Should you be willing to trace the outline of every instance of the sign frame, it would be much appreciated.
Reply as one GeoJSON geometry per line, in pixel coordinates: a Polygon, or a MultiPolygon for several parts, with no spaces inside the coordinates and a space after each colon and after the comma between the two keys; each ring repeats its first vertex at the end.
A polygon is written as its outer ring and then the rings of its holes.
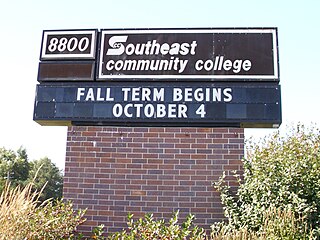
{"type": "Polygon", "coordinates": [[[98,35],[98,30],[96,29],[86,29],[82,30],[44,30],[43,33],[41,46],[40,59],[41,61],[50,60],[80,60],[78,59],[85,60],[94,60],[96,57],[96,50],[98,35]],[[46,52],[48,44],[48,37],[53,36],[55,35],[59,36],[60,35],[68,36],[77,35],[91,35],[91,42],[90,40],[88,48],[90,49],[88,53],[77,53],[73,54],[71,53],[49,54],[46,52]]]}
{"type": "Polygon", "coordinates": [[[178,126],[219,127],[223,126],[244,127],[278,127],[281,123],[281,86],[276,84],[257,84],[219,83],[215,84],[207,83],[200,86],[196,83],[186,82],[182,83],[178,82],[165,84],[158,82],[150,82],[142,87],[139,82],[111,82],[107,85],[101,82],[82,83],[78,82],[70,83],[45,83],[37,85],[37,93],[35,101],[34,120],[42,125],[86,125],[143,126],[178,126]],[[170,109],[169,104],[174,108],[170,109]]]}
{"type": "Polygon", "coordinates": [[[97,65],[97,81],[102,80],[126,81],[129,79],[137,79],[141,81],[152,79],[156,80],[158,79],[164,81],[168,80],[170,81],[174,80],[193,81],[201,80],[228,81],[264,81],[279,82],[279,58],[277,36],[277,28],[214,28],[202,29],[204,28],[196,29],[183,29],[179,28],[177,29],[169,28],[167,29],[102,29],[100,33],[100,38],[97,65]],[[104,47],[107,34],[119,34],[123,35],[130,34],[185,34],[183,33],[194,34],[219,34],[223,33],[234,34],[249,34],[253,33],[257,34],[272,33],[273,59],[273,75],[240,75],[236,74],[232,75],[196,75],[192,74],[180,75],[177,74],[173,75],[162,74],[140,75],[131,75],[117,74],[105,75],[102,73],[103,57],[106,50],[104,47]]]}

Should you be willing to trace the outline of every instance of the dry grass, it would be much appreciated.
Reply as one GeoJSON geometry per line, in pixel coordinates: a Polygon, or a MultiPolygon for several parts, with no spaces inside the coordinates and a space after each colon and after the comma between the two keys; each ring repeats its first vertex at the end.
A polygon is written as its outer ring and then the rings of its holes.
{"type": "Polygon", "coordinates": [[[37,205],[37,201],[39,196],[39,192],[32,192],[32,185],[31,183],[22,189],[19,186],[14,189],[10,188],[10,184],[6,184],[6,185],[0,197],[0,239],[22,239],[24,230],[28,222],[30,215],[35,212],[37,205]]]}
{"type": "Polygon", "coordinates": [[[85,211],[74,212],[71,202],[65,202],[61,201],[53,202],[50,200],[46,201],[41,204],[37,201],[42,191],[36,192],[32,190],[33,183],[30,183],[23,188],[17,187],[13,189],[9,184],[6,185],[0,197],[0,240],[39,239],[69,239],[78,225],[85,221],[83,217],[85,211]]]}
{"type": "Polygon", "coordinates": [[[263,240],[270,239],[274,240],[279,239],[300,239],[309,240],[316,239],[316,237],[313,233],[312,229],[308,227],[304,217],[298,216],[289,208],[280,210],[282,209],[271,207],[266,210],[263,217],[264,221],[263,225],[258,232],[248,230],[247,228],[233,229],[226,225],[221,224],[216,226],[216,231],[212,231],[211,239],[218,240],[259,240],[263,240]]]}

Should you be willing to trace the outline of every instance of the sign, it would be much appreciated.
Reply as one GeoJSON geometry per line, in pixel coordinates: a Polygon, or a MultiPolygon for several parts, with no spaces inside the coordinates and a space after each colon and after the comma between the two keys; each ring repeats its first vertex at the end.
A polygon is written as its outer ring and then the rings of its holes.
{"type": "Polygon", "coordinates": [[[95,59],[96,50],[97,34],[97,30],[47,30],[43,32],[42,46],[40,60],[50,60],[73,59],[95,59]]]}
{"type": "Polygon", "coordinates": [[[277,37],[277,28],[217,28],[215,29],[132,29],[110,30],[44,30],[42,41],[36,93],[33,119],[41,125],[103,125],[126,126],[164,126],[227,127],[279,127],[281,123],[281,97],[277,37]]]}
{"type": "Polygon", "coordinates": [[[117,83],[101,84],[55,84],[51,85],[45,84],[38,85],[35,105],[34,120],[43,125],[55,123],[59,125],[121,125],[130,126],[134,125],[151,126],[203,126],[212,127],[216,126],[251,127],[278,127],[281,122],[281,110],[280,87],[272,85],[268,86],[255,85],[219,84],[210,84],[180,83],[170,83],[164,84],[151,82],[147,84],[125,82],[121,84],[117,83]]]}
{"type": "Polygon", "coordinates": [[[277,37],[277,30],[272,29],[188,29],[114,30],[101,30],[101,38],[97,78],[100,80],[141,79],[164,79],[162,80],[181,79],[195,81],[203,79],[209,79],[223,81],[262,81],[279,81],[277,37]]]}

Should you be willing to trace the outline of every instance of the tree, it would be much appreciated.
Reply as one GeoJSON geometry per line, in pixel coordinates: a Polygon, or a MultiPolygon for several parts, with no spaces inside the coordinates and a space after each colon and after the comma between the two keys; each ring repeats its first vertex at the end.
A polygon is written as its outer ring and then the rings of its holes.
{"type": "Polygon", "coordinates": [[[0,184],[0,190],[2,190],[5,182],[10,180],[11,185],[14,187],[18,185],[25,185],[29,175],[29,168],[28,157],[25,149],[21,147],[15,152],[4,148],[0,148],[0,179],[1,177],[0,184]]]}
{"type": "Polygon", "coordinates": [[[302,217],[307,225],[319,230],[320,222],[320,132],[314,128],[309,129],[299,125],[295,128],[286,136],[281,136],[279,132],[266,139],[260,144],[251,145],[250,149],[244,162],[244,170],[243,181],[239,179],[239,187],[237,191],[236,196],[232,195],[223,178],[215,185],[221,192],[221,197],[222,201],[225,206],[225,213],[229,221],[229,225],[235,228],[240,228],[244,226],[250,229],[259,230],[265,220],[263,216],[266,211],[273,207],[284,210],[289,209],[294,212],[296,216],[302,217]]]}
{"type": "Polygon", "coordinates": [[[60,170],[56,166],[49,158],[46,157],[39,160],[35,160],[30,163],[30,168],[29,177],[28,181],[30,182],[34,180],[34,189],[40,190],[44,185],[46,185],[41,195],[40,200],[43,200],[51,198],[57,199],[62,197],[63,181],[63,176],[60,170]]]}
{"type": "Polygon", "coordinates": [[[2,192],[6,182],[10,182],[11,187],[24,186],[28,183],[33,182],[33,189],[40,190],[46,185],[39,200],[45,200],[49,198],[62,198],[63,177],[62,173],[54,163],[50,159],[46,157],[39,160],[28,161],[28,157],[26,149],[21,146],[16,152],[12,150],[8,150],[4,148],[0,148],[0,192],[2,192]]]}

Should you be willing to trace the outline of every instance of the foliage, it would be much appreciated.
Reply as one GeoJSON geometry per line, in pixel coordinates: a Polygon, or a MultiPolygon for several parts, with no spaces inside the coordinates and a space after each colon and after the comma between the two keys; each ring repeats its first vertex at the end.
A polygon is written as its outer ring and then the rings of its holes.
{"type": "Polygon", "coordinates": [[[46,158],[29,162],[26,150],[21,147],[15,152],[12,150],[8,150],[4,148],[0,148],[0,192],[2,191],[6,183],[9,181],[12,187],[20,186],[22,187],[29,183],[33,181],[37,172],[37,178],[33,185],[33,189],[40,190],[45,184],[46,187],[41,194],[40,199],[42,202],[46,199],[53,198],[57,199],[62,197],[63,177],[62,173],[50,159],[46,158]]]}
{"type": "Polygon", "coordinates": [[[307,216],[302,216],[302,214],[296,214],[290,206],[287,206],[282,209],[271,206],[263,214],[263,224],[259,233],[259,235],[265,237],[269,239],[314,239],[316,236],[316,232],[312,230],[312,229],[308,224],[305,218],[307,216]]]}
{"type": "MultiPolygon", "coordinates": [[[[140,219],[135,222],[132,219],[132,214],[129,214],[128,219],[128,229],[112,234],[108,237],[104,237],[103,224],[93,229],[90,239],[101,240],[149,240],[158,239],[173,240],[177,239],[216,240],[236,240],[240,239],[247,240],[265,240],[269,239],[276,240],[281,240],[286,239],[290,240],[295,239],[308,240],[317,239],[318,234],[308,226],[304,218],[295,214],[290,207],[283,209],[276,208],[271,205],[263,214],[263,223],[259,231],[255,231],[244,226],[238,228],[228,225],[223,222],[215,223],[212,227],[210,236],[206,235],[203,229],[199,228],[196,226],[191,227],[193,216],[189,215],[186,221],[181,226],[177,225],[178,216],[178,212],[174,213],[172,219],[166,224],[164,220],[154,221],[151,214],[147,214],[144,219],[140,219]]],[[[78,235],[78,239],[87,239],[82,236],[84,235],[78,235]]]]}
{"type": "Polygon", "coordinates": [[[0,197],[0,239],[62,239],[66,239],[72,236],[72,233],[76,228],[80,224],[84,221],[83,216],[85,211],[74,212],[70,202],[64,202],[61,200],[55,202],[49,201],[44,202],[40,205],[38,204],[38,200],[40,192],[36,192],[32,191],[32,183],[28,183],[24,188],[17,187],[11,189],[9,185],[6,185],[0,197]]]}
{"type": "Polygon", "coordinates": [[[288,207],[284,209],[276,208],[271,206],[270,208],[266,209],[262,216],[263,222],[259,231],[255,231],[250,229],[246,226],[242,226],[238,228],[226,224],[222,222],[216,223],[212,227],[211,239],[220,240],[243,239],[257,240],[270,239],[276,240],[289,239],[287,240],[296,239],[316,239],[317,235],[315,231],[309,228],[304,218],[300,216],[296,216],[294,212],[288,207]]]}
{"type": "Polygon", "coordinates": [[[4,148],[0,148],[0,191],[4,189],[5,183],[9,180],[11,181],[11,185],[14,187],[18,185],[25,185],[25,181],[26,181],[29,175],[29,165],[26,152],[22,147],[15,152],[11,150],[7,150],[4,148]]]}
{"type": "MultiPolygon", "coordinates": [[[[221,198],[224,205],[225,214],[229,221],[229,227],[237,229],[246,228],[250,230],[261,230],[267,220],[264,214],[270,207],[283,211],[290,210],[297,219],[303,219],[301,223],[300,230],[306,227],[318,231],[320,223],[320,135],[318,130],[314,128],[308,129],[300,125],[293,129],[287,136],[283,137],[276,133],[268,138],[260,145],[251,145],[246,159],[244,159],[244,172],[243,181],[238,178],[240,185],[235,196],[231,194],[230,189],[225,183],[224,175],[216,185],[216,188],[221,191],[221,198]]],[[[275,221],[279,218],[272,218],[275,221]]]]}
{"type": "Polygon", "coordinates": [[[39,199],[41,201],[52,198],[54,199],[58,199],[62,197],[63,181],[63,177],[61,172],[51,160],[46,157],[39,160],[35,160],[30,163],[30,169],[28,181],[34,181],[33,189],[41,189],[44,185],[45,187],[43,190],[39,199]]]}
{"type": "Polygon", "coordinates": [[[115,233],[108,237],[107,239],[112,240],[138,240],[165,239],[180,240],[184,239],[197,240],[205,239],[205,233],[203,229],[193,225],[194,217],[192,214],[188,215],[185,221],[179,226],[178,221],[179,210],[173,214],[173,215],[167,224],[164,220],[155,220],[152,214],[146,214],[143,220],[142,218],[136,221],[133,220],[133,215],[131,214],[128,215],[128,229],[121,232],[115,233]]]}
{"type": "Polygon", "coordinates": [[[73,206],[70,201],[66,202],[62,200],[55,200],[54,202],[52,201],[47,202],[36,210],[34,217],[29,220],[30,229],[28,232],[29,236],[32,231],[33,235],[29,239],[65,239],[71,237],[76,227],[85,221],[83,218],[85,211],[79,211],[75,214],[73,210],[73,206]]]}

